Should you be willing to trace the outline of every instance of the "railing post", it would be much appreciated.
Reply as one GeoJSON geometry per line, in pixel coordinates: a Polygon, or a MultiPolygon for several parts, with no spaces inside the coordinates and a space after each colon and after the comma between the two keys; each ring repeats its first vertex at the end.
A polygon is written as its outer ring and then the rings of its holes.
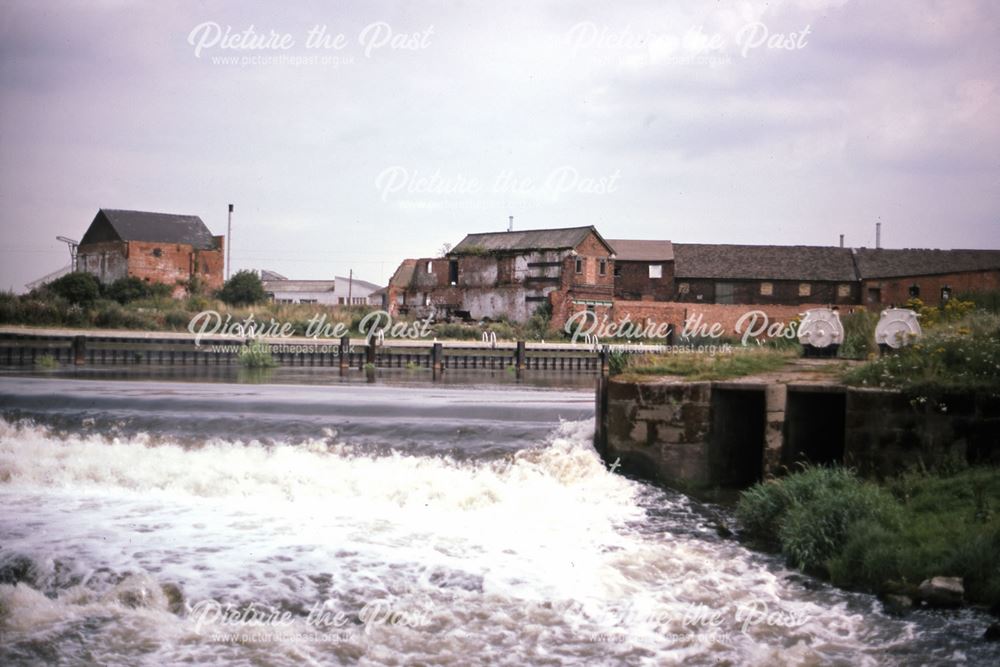
{"type": "Polygon", "coordinates": [[[366,351],[366,363],[374,367],[376,364],[376,351],[377,349],[375,341],[371,341],[368,345],[366,351]]]}
{"type": "Polygon", "coordinates": [[[347,371],[349,367],[350,344],[350,340],[349,336],[344,336],[340,338],[339,347],[339,367],[342,373],[347,371]]]}
{"type": "Polygon", "coordinates": [[[515,361],[516,371],[520,372],[525,369],[526,361],[526,344],[524,340],[518,340],[516,344],[516,352],[515,361]]]}
{"type": "Polygon", "coordinates": [[[86,362],[86,336],[82,335],[78,335],[73,338],[72,346],[74,363],[76,365],[84,365],[86,362]]]}
{"type": "Polygon", "coordinates": [[[609,374],[609,350],[607,344],[600,347],[599,353],[600,375],[606,378],[609,374]]]}
{"type": "Polygon", "coordinates": [[[439,342],[434,342],[432,347],[431,362],[432,370],[435,375],[439,373],[443,370],[443,345],[439,342]]]}

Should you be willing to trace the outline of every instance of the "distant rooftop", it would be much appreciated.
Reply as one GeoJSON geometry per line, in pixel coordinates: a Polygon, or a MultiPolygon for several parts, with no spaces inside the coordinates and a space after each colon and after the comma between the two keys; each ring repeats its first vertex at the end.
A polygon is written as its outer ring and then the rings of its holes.
{"type": "Polygon", "coordinates": [[[685,278],[699,279],[835,281],[848,282],[857,280],[852,254],[849,248],[821,246],[736,245],[726,244],[688,244],[674,243],[675,277],[679,280],[685,278]]]}
{"type": "Polygon", "coordinates": [[[608,243],[614,248],[616,260],[627,261],[670,261],[674,259],[674,253],[671,241],[667,240],[608,239],[608,243]]]}
{"type": "Polygon", "coordinates": [[[921,249],[877,249],[859,248],[854,251],[859,273],[862,279],[942,274],[1000,269],[1000,250],[957,249],[953,250],[921,249]]]}

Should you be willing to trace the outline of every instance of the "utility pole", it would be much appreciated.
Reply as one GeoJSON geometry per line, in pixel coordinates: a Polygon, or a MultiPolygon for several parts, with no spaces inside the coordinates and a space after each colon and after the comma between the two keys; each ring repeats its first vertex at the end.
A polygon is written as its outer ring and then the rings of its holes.
{"type": "Polygon", "coordinates": [[[234,206],[231,202],[228,206],[228,222],[226,244],[226,280],[228,280],[230,276],[231,264],[231,252],[232,244],[231,237],[232,217],[234,209],[234,206]]]}
{"type": "Polygon", "coordinates": [[[352,304],[352,297],[353,275],[353,269],[349,269],[349,278],[348,289],[349,287],[348,296],[348,305],[351,306],[352,304]]]}

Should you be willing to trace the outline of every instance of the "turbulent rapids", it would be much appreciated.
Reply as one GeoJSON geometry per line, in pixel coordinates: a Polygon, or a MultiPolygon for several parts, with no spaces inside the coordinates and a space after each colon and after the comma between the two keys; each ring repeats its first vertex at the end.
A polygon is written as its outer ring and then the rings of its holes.
{"type": "Polygon", "coordinates": [[[709,510],[681,495],[611,473],[592,449],[592,395],[583,392],[498,388],[242,385],[0,378],[0,634],[0,663],[50,662],[115,664],[241,663],[254,664],[720,664],[906,664],[916,661],[991,661],[990,647],[963,637],[963,617],[918,616],[904,621],[884,616],[874,598],[837,591],[784,569],[780,562],[715,535],[709,510]]]}

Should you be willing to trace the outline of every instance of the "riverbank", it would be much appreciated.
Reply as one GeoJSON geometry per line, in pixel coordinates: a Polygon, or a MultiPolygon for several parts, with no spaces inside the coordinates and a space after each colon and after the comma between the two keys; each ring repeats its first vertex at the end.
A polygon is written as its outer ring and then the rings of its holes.
{"type": "Polygon", "coordinates": [[[846,589],[878,594],[890,612],[901,613],[920,607],[957,607],[968,603],[1000,613],[1000,469],[994,467],[956,465],[931,471],[919,467],[879,482],[864,480],[846,468],[807,468],[782,478],[759,483],[742,493],[736,508],[740,537],[757,547],[780,552],[790,565],[846,589]]]}

